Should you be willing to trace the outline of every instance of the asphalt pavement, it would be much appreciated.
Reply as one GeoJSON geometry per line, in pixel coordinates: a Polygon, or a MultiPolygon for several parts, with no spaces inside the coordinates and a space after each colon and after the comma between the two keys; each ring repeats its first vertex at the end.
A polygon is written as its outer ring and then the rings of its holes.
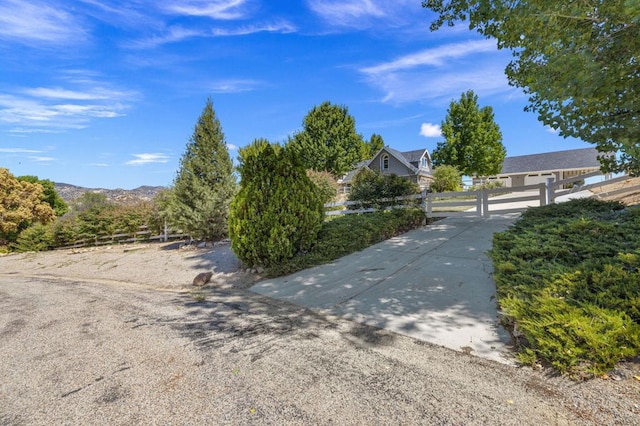
{"type": "Polygon", "coordinates": [[[513,353],[510,347],[510,337],[500,324],[491,262],[486,253],[491,247],[493,234],[507,229],[519,214],[494,214],[490,218],[468,217],[447,218],[326,264],[283,277],[260,282],[252,287],[251,291],[306,307],[319,310],[480,357],[509,364],[513,363],[513,353]]]}

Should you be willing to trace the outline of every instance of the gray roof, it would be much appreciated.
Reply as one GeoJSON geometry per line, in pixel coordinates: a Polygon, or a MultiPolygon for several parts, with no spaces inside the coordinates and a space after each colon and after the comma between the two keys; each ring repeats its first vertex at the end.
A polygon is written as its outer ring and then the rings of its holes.
{"type": "Polygon", "coordinates": [[[426,151],[426,149],[418,149],[420,150],[416,150],[405,152],[401,152],[402,155],[411,163],[419,163],[421,158],[422,158],[426,151]]]}
{"type": "Polygon", "coordinates": [[[554,152],[519,156],[509,157],[505,158],[501,174],[509,174],[533,172],[581,169],[600,168],[600,163],[597,158],[599,152],[594,148],[585,148],[583,149],[578,149],[554,152]]]}
{"type": "Polygon", "coordinates": [[[350,183],[357,173],[361,169],[369,164],[369,160],[365,160],[360,162],[355,165],[353,169],[348,172],[340,179],[338,179],[339,184],[340,183],[350,183]]]}

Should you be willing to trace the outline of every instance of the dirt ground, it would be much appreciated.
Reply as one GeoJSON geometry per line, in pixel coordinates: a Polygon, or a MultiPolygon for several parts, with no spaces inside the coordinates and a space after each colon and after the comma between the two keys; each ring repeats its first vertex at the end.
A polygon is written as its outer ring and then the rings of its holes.
{"type": "Polygon", "coordinates": [[[177,244],[157,244],[5,255],[0,261],[0,425],[43,424],[346,424],[503,425],[603,424],[638,425],[640,416],[640,364],[625,362],[605,378],[578,383],[554,374],[552,370],[503,365],[254,294],[247,290],[260,276],[244,271],[227,244],[198,249],[180,249],[177,244]],[[211,283],[195,290],[191,282],[199,272],[214,271],[211,283]]]}

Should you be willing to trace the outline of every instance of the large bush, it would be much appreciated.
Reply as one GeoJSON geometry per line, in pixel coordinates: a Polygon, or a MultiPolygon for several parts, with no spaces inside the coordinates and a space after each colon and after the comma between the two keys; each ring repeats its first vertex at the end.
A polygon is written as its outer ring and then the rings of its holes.
{"type": "MultiPolygon", "coordinates": [[[[384,175],[377,171],[364,167],[355,175],[352,183],[352,187],[349,196],[349,201],[361,201],[363,206],[368,207],[372,206],[379,207],[396,204],[392,201],[381,201],[419,193],[420,189],[418,185],[405,178],[392,174],[388,175],[384,175]]],[[[406,202],[401,203],[406,205],[406,202]]]]}
{"type": "Polygon", "coordinates": [[[238,167],[241,178],[241,188],[231,204],[229,222],[229,232],[232,242],[232,250],[246,265],[269,267],[306,251],[313,245],[324,218],[322,198],[316,186],[307,176],[305,168],[294,153],[290,149],[271,144],[262,138],[252,144],[240,150],[240,163],[238,167]]]}
{"type": "Polygon", "coordinates": [[[456,192],[462,190],[462,175],[456,166],[442,165],[435,168],[433,172],[433,181],[431,184],[431,190],[434,192],[456,192]]]}

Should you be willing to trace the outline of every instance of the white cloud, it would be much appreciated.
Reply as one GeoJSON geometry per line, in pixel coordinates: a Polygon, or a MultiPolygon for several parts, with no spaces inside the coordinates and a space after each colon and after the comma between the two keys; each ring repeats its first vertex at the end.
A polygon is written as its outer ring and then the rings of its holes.
{"type": "Polygon", "coordinates": [[[127,47],[138,48],[151,48],[170,43],[179,42],[190,38],[206,36],[208,34],[201,30],[188,29],[176,26],[167,29],[165,33],[160,35],[154,36],[127,44],[127,47]]]}
{"type": "Polygon", "coordinates": [[[168,0],[160,4],[161,9],[168,13],[179,15],[207,17],[220,20],[230,20],[243,18],[247,16],[247,12],[244,7],[248,1],[244,0],[168,0]]]}
{"type": "Polygon", "coordinates": [[[170,160],[168,156],[160,153],[143,153],[141,154],[133,154],[134,160],[127,161],[124,165],[130,165],[134,166],[143,165],[151,163],[166,163],[170,160]]]}
{"type": "Polygon", "coordinates": [[[73,14],[67,12],[61,8],[53,6],[50,2],[17,0],[4,0],[0,5],[0,38],[16,40],[28,44],[42,44],[46,45],[76,43],[86,38],[86,34],[79,22],[77,22],[73,14]]]}
{"type": "Polygon", "coordinates": [[[259,87],[264,86],[264,84],[258,81],[254,80],[232,79],[227,80],[219,80],[208,84],[209,90],[214,93],[238,93],[243,92],[252,91],[259,87]]]}
{"type": "Polygon", "coordinates": [[[285,21],[281,21],[276,23],[244,26],[233,29],[212,29],[211,34],[215,36],[237,36],[248,35],[262,32],[281,33],[285,34],[292,33],[297,31],[297,27],[285,21]]]}
{"type": "Polygon", "coordinates": [[[44,151],[19,148],[0,148],[0,153],[40,153],[44,151]]]}
{"type": "Polygon", "coordinates": [[[463,43],[455,43],[406,55],[384,63],[359,69],[369,84],[381,90],[384,94],[382,101],[398,104],[417,101],[442,102],[459,97],[461,93],[471,89],[480,96],[487,96],[515,91],[508,84],[503,70],[509,60],[508,53],[496,50],[494,42],[482,40],[463,43]]]}
{"type": "Polygon", "coordinates": [[[236,145],[227,143],[227,149],[230,150],[236,150],[238,149],[238,145],[237,147],[236,145]]]}
{"type": "Polygon", "coordinates": [[[87,76],[79,76],[74,73],[63,78],[67,83],[68,87],[50,87],[16,88],[14,94],[0,94],[0,123],[5,123],[15,126],[7,130],[13,134],[36,133],[52,133],[64,130],[86,128],[94,119],[99,119],[120,117],[128,107],[128,103],[137,97],[136,93],[112,88],[87,76]]]}
{"type": "Polygon", "coordinates": [[[44,163],[51,162],[55,160],[56,159],[52,157],[36,156],[29,156],[28,158],[35,162],[44,163]]]}
{"type": "Polygon", "coordinates": [[[422,136],[429,138],[436,137],[440,137],[442,134],[440,125],[436,124],[428,123],[422,123],[420,133],[418,133],[422,136]]]}
{"type": "Polygon", "coordinates": [[[496,52],[496,45],[495,41],[489,40],[474,41],[445,45],[436,48],[423,50],[419,52],[403,56],[392,61],[374,66],[361,69],[362,73],[374,75],[410,69],[426,65],[437,66],[445,65],[445,60],[459,58],[474,54],[492,52],[496,52]]]}
{"type": "Polygon", "coordinates": [[[545,124],[544,128],[547,132],[552,134],[557,135],[559,134],[559,129],[555,129],[550,126],[546,125],[545,124]]]}
{"type": "Polygon", "coordinates": [[[382,0],[307,0],[307,5],[310,10],[331,26],[336,27],[347,27],[356,29],[373,28],[379,28],[396,25],[399,22],[415,16],[415,12],[412,8],[420,9],[420,4],[412,0],[396,0],[392,1],[382,0]]]}

